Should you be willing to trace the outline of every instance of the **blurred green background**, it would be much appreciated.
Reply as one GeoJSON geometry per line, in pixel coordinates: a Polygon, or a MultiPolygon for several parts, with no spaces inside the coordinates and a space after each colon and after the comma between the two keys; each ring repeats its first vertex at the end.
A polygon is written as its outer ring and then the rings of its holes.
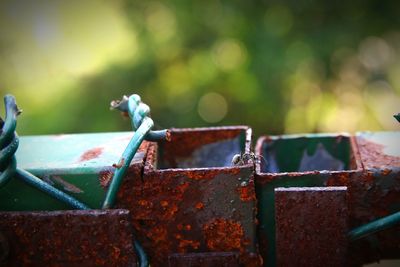
{"type": "Polygon", "coordinates": [[[130,123],[108,109],[110,100],[119,98],[124,94],[138,93],[151,108],[157,128],[210,126],[243,124],[252,126],[256,135],[309,132],[325,132],[369,130],[373,131],[399,129],[392,115],[400,111],[400,19],[398,1],[225,1],[19,1],[6,0],[0,3],[0,93],[14,93],[23,112],[19,119],[18,131],[20,135],[130,130],[130,123]]]}

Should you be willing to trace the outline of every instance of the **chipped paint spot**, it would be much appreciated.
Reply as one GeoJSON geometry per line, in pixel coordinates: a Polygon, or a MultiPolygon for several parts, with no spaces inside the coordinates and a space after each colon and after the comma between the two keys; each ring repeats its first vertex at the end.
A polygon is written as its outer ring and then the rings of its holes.
{"type": "Polygon", "coordinates": [[[78,187],[64,180],[62,177],[58,176],[50,176],[50,179],[63,187],[64,190],[69,192],[76,193],[83,193],[85,192],[78,187]]]}
{"type": "Polygon", "coordinates": [[[103,152],[103,148],[101,147],[96,147],[98,148],[94,148],[87,151],[82,154],[79,161],[81,162],[84,161],[88,161],[96,158],[100,156],[103,152]]]}
{"type": "Polygon", "coordinates": [[[373,142],[368,139],[361,137],[357,137],[357,141],[363,164],[367,168],[371,168],[382,169],[386,168],[391,169],[391,168],[400,166],[400,157],[390,155],[385,153],[385,149],[386,147],[382,144],[377,143],[373,142]]]}
{"type": "Polygon", "coordinates": [[[256,197],[255,199],[254,183],[255,182],[251,181],[250,182],[246,184],[246,186],[241,185],[236,188],[238,189],[236,189],[239,194],[240,199],[245,202],[250,201],[255,201],[256,197]]]}
{"type": "Polygon", "coordinates": [[[101,171],[99,175],[99,181],[102,188],[106,189],[109,185],[113,176],[113,172],[109,170],[104,170],[106,171],[101,171]]]}

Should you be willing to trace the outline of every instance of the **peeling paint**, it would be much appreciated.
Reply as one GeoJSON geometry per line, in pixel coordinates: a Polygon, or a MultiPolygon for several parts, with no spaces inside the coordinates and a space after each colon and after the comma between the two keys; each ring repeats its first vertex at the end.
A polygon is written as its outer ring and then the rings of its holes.
{"type": "Polygon", "coordinates": [[[85,152],[81,155],[79,160],[80,162],[84,161],[88,161],[99,157],[103,152],[103,148],[101,147],[98,147],[91,149],[85,152]]]}

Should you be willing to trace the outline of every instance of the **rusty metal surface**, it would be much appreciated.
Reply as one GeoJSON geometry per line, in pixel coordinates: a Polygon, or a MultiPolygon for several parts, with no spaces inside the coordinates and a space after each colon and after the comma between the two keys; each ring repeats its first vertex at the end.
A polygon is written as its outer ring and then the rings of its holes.
{"type": "MultiPolygon", "coordinates": [[[[349,157],[348,170],[336,171],[324,171],[320,170],[300,172],[292,172],[272,173],[266,172],[265,161],[263,160],[256,162],[256,171],[255,180],[258,208],[258,216],[259,223],[257,231],[257,235],[260,248],[260,252],[264,259],[264,266],[272,266],[276,263],[275,242],[275,208],[274,204],[275,200],[274,193],[274,189],[278,187],[314,187],[337,186],[348,186],[349,195],[348,198],[350,203],[354,203],[358,199],[362,199],[356,192],[352,193],[353,187],[349,185],[358,181],[362,173],[362,166],[360,156],[355,139],[356,138],[349,136],[349,157]]],[[[258,139],[255,150],[256,155],[261,155],[266,159],[264,145],[277,139],[284,139],[285,136],[274,137],[264,136],[258,139]]],[[[338,135],[315,134],[304,136],[308,138],[330,137],[334,140],[340,141],[347,136],[338,135]]],[[[350,214],[354,214],[355,205],[351,204],[349,208],[350,214]]],[[[289,150],[286,157],[291,157],[292,155],[289,150]]]]}
{"type": "Polygon", "coordinates": [[[223,267],[239,267],[239,257],[238,253],[232,252],[207,252],[205,253],[196,253],[174,254],[170,255],[168,258],[169,267],[216,267],[214,266],[223,267]]]}
{"type": "MultiPolygon", "coordinates": [[[[272,173],[264,172],[265,168],[265,162],[261,161],[256,164],[256,188],[258,200],[260,225],[258,231],[260,250],[266,262],[274,257],[274,223],[271,219],[274,213],[274,208],[270,205],[275,200],[271,197],[273,188],[281,186],[285,187],[296,186],[348,186],[349,218],[349,225],[351,229],[400,210],[400,173],[398,153],[400,152],[398,148],[399,132],[377,132],[375,133],[359,133],[354,137],[350,137],[351,147],[350,171],[330,171],[324,172],[318,171],[304,172],[272,173]]],[[[358,266],[383,259],[397,258],[400,253],[400,227],[395,227],[373,235],[350,244],[348,263],[352,266],[358,266]]],[[[256,147],[256,154],[263,155],[263,143],[274,141],[269,137],[263,137],[258,140],[256,147]]]]}
{"type": "Polygon", "coordinates": [[[347,247],[347,234],[348,230],[347,223],[348,213],[346,195],[346,187],[315,187],[297,188],[294,187],[290,188],[279,188],[275,189],[276,231],[277,266],[305,266],[309,267],[330,266],[345,266],[347,247]]]}
{"type": "MultiPolygon", "coordinates": [[[[350,227],[354,228],[377,219],[391,214],[400,211],[400,152],[399,148],[400,132],[362,132],[357,134],[356,138],[360,153],[362,163],[365,169],[360,177],[351,180],[349,190],[353,196],[350,203],[351,212],[350,223],[350,227]]],[[[359,266],[365,263],[374,262],[384,259],[398,258],[400,254],[400,227],[397,226],[372,235],[361,240],[355,242],[350,246],[351,260],[352,265],[359,266]]]]}
{"type": "Polygon", "coordinates": [[[175,253],[237,251],[240,255],[240,263],[249,266],[257,266],[260,260],[258,256],[255,235],[255,212],[254,169],[253,164],[232,167],[226,163],[217,167],[213,167],[179,168],[179,162],[197,162],[204,163],[204,159],[192,160],[196,157],[196,152],[211,144],[215,146],[214,150],[222,143],[222,148],[226,150],[226,141],[233,140],[240,138],[234,153],[241,152],[250,152],[251,131],[244,127],[225,127],[221,128],[189,129],[171,129],[171,142],[160,144],[161,148],[156,144],[151,144],[148,151],[143,179],[126,179],[119,194],[118,206],[130,209],[133,217],[132,223],[138,238],[149,255],[152,266],[165,266],[169,255],[175,253]],[[177,164],[166,169],[167,164],[177,164]],[[163,160],[162,169],[158,168],[163,160]]]}
{"type": "Polygon", "coordinates": [[[134,252],[132,231],[129,221],[129,210],[89,210],[87,211],[64,211],[42,212],[0,212],[0,231],[8,242],[9,252],[0,264],[0,266],[106,266],[136,266],[136,256],[134,252]]]}
{"type": "Polygon", "coordinates": [[[356,137],[362,160],[363,164],[366,169],[379,169],[383,171],[387,169],[388,170],[395,168],[400,168],[400,132],[359,132],[356,137]]]}

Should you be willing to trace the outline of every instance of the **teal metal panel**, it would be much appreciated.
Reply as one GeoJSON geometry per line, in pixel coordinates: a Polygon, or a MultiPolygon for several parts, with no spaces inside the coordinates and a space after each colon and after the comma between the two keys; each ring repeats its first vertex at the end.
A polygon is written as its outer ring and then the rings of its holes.
{"type": "MultiPolygon", "coordinates": [[[[63,135],[25,136],[20,138],[20,145],[16,155],[19,167],[38,175],[52,174],[54,172],[58,173],[61,171],[69,174],[78,173],[80,174],[97,172],[107,166],[111,166],[118,161],[133,135],[133,132],[120,132],[116,133],[73,134],[63,135]]],[[[139,153],[134,158],[143,158],[143,153],[139,153]]]]}
{"type": "MultiPolygon", "coordinates": [[[[62,135],[34,136],[20,137],[20,145],[16,155],[18,167],[28,171],[53,185],[93,208],[100,208],[106,193],[103,182],[104,177],[111,178],[115,168],[124,150],[127,146],[134,132],[119,132],[113,133],[74,134],[62,135]]],[[[0,189],[0,210],[52,210],[69,209],[68,206],[33,188],[16,179],[12,179],[7,185],[0,189]]],[[[145,143],[132,160],[131,165],[142,164],[145,154],[145,143]]]]}

